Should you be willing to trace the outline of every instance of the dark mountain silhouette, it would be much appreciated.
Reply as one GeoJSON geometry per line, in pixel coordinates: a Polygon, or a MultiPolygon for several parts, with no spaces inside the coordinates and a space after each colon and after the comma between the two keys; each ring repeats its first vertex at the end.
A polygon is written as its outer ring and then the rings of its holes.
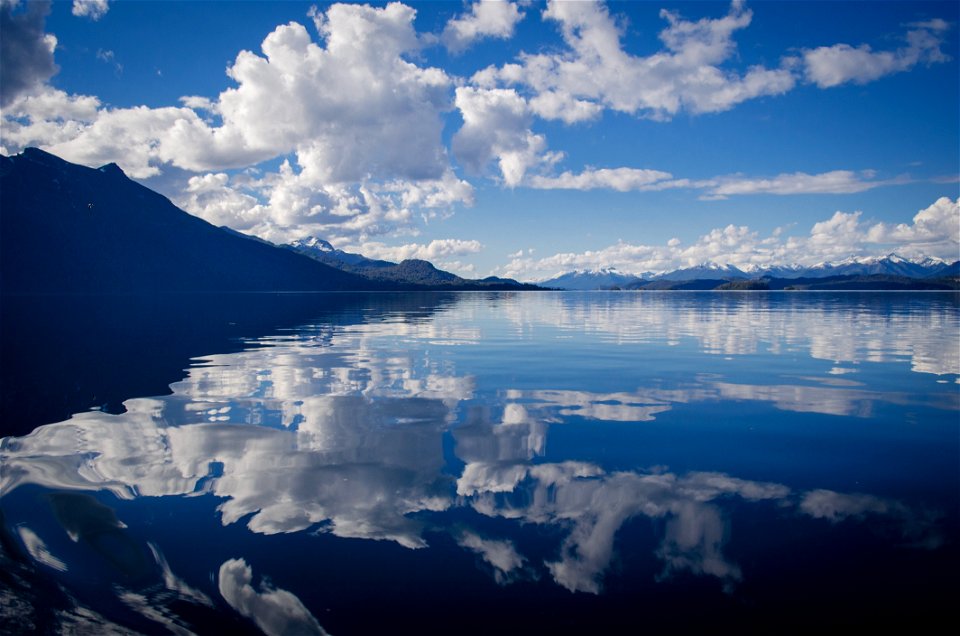
{"type": "Polygon", "coordinates": [[[0,289],[3,293],[72,292],[331,291],[417,290],[441,288],[445,290],[492,290],[537,289],[504,279],[468,280],[438,270],[426,261],[406,261],[396,264],[339,252],[341,258],[328,260],[212,225],[177,208],[169,199],[127,178],[115,163],[94,169],[74,164],[33,147],[16,156],[0,158],[0,289]]]}
{"type": "Polygon", "coordinates": [[[228,233],[175,207],[167,198],[127,178],[115,163],[96,169],[74,165],[38,149],[28,149],[19,155],[0,159],[0,288],[5,292],[57,292],[339,290],[393,289],[397,286],[379,284],[265,243],[228,233]]]}

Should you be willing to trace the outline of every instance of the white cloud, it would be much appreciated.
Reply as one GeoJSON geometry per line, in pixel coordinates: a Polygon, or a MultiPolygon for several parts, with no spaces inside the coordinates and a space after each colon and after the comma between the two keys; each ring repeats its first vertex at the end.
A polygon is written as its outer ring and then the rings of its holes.
{"type": "Polygon", "coordinates": [[[202,175],[194,176],[189,179],[183,194],[177,202],[181,207],[217,226],[227,226],[242,231],[248,231],[257,227],[268,213],[255,197],[229,186],[229,176],[225,173],[209,173],[202,175]]]}
{"type": "Polygon", "coordinates": [[[109,4],[108,0],[73,0],[72,9],[72,15],[80,17],[86,17],[96,22],[105,15],[109,9],[109,4]]]}
{"type": "Polygon", "coordinates": [[[452,144],[454,153],[467,169],[480,174],[489,162],[496,159],[504,184],[513,187],[520,185],[529,169],[559,158],[546,151],[547,144],[544,136],[535,134],[530,130],[532,115],[525,100],[514,89],[488,89],[472,87],[457,87],[455,102],[463,117],[464,125],[453,137],[452,144]]]}
{"type": "Polygon", "coordinates": [[[286,590],[272,587],[261,581],[259,593],[252,585],[253,571],[244,559],[230,559],[221,565],[218,576],[218,584],[220,593],[230,606],[243,616],[253,619],[259,628],[268,636],[279,636],[285,634],[326,634],[316,619],[304,605],[297,596],[286,590]]]}
{"type": "Polygon", "coordinates": [[[750,25],[752,13],[736,0],[725,17],[691,22],[666,9],[660,12],[669,25],[659,34],[665,48],[647,57],[630,55],[621,47],[622,32],[604,5],[596,3],[550,1],[543,19],[556,21],[568,50],[560,53],[522,54],[518,64],[486,69],[474,76],[473,82],[489,88],[497,83],[518,85],[530,89],[534,95],[530,105],[539,116],[550,119],[561,119],[569,123],[593,118],[604,108],[661,120],[669,119],[683,110],[696,114],[728,110],[741,102],[761,96],[782,94],[793,88],[796,79],[788,68],[770,69],[755,65],[742,74],[720,67],[735,55],[734,33],[750,25]]]}
{"type": "Polygon", "coordinates": [[[215,100],[199,96],[183,97],[183,107],[102,109],[93,97],[69,97],[47,87],[61,104],[72,100],[96,107],[75,118],[49,109],[37,112],[27,98],[12,107],[27,123],[4,121],[4,151],[15,152],[27,145],[38,145],[71,161],[95,166],[115,160],[134,179],[159,175],[166,164],[189,171],[219,174],[223,169],[243,167],[292,152],[296,157],[296,170],[287,163],[281,171],[244,184],[217,182],[218,188],[190,189],[175,197],[192,212],[211,219],[249,229],[266,238],[296,237],[325,229],[355,238],[411,229],[422,213],[429,220],[438,210],[472,202],[473,188],[453,174],[442,139],[442,114],[452,108],[452,81],[441,69],[420,67],[404,58],[421,47],[412,23],[416,11],[397,2],[378,9],[359,5],[333,5],[324,13],[314,11],[323,45],[312,42],[305,28],[297,22],[279,26],[263,40],[261,55],[242,50],[227,72],[237,85],[222,92],[215,100]],[[216,124],[201,119],[194,108],[217,115],[216,124]]]}
{"type": "Polygon", "coordinates": [[[228,72],[239,85],[222,93],[216,101],[197,96],[184,97],[184,107],[103,109],[94,97],[72,96],[48,87],[38,95],[19,97],[4,114],[4,152],[15,152],[29,145],[40,146],[71,161],[96,166],[115,160],[133,178],[157,176],[166,163],[192,172],[245,166],[293,151],[297,170],[285,163],[280,171],[256,180],[229,182],[221,172],[198,176],[175,199],[188,210],[216,223],[254,232],[266,238],[283,240],[311,233],[359,238],[411,229],[421,216],[428,220],[447,208],[473,202],[473,187],[452,173],[440,136],[442,111],[451,107],[449,78],[439,69],[417,67],[401,57],[419,46],[412,24],[414,11],[397,3],[381,9],[337,4],[321,17],[326,49],[311,42],[304,28],[296,23],[280,26],[263,41],[263,57],[243,51],[228,72]],[[198,117],[195,108],[218,115],[222,124],[214,126],[198,117]]]}
{"type": "Polygon", "coordinates": [[[673,178],[670,173],[656,170],[627,168],[601,169],[589,168],[577,174],[565,172],[558,176],[550,176],[534,175],[528,181],[528,186],[539,189],[564,189],[587,190],[602,188],[607,188],[623,192],[634,190],[652,189],[657,183],[673,178]]]}
{"type": "Polygon", "coordinates": [[[483,247],[479,241],[473,240],[447,239],[432,240],[429,244],[408,244],[397,246],[388,246],[382,243],[374,242],[363,243],[359,247],[359,251],[370,258],[388,260],[397,262],[408,259],[434,260],[447,257],[480,253],[483,247]]]}
{"type": "Polygon", "coordinates": [[[867,43],[854,47],[844,43],[803,51],[805,79],[821,88],[829,88],[849,82],[865,84],[887,75],[910,70],[918,64],[942,63],[950,59],[941,49],[944,34],[949,28],[949,24],[939,18],[924,22],[911,24],[912,29],[905,34],[907,45],[891,51],[874,51],[867,43]]]}
{"type": "Polygon", "coordinates": [[[905,256],[917,256],[923,254],[932,254],[955,260],[960,259],[960,197],[954,201],[947,197],[941,197],[930,206],[918,212],[913,218],[912,224],[903,223],[891,226],[883,223],[878,223],[867,230],[866,239],[872,243],[897,245],[897,251],[905,256]]]}
{"type": "Polygon", "coordinates": [[[515,3],[502,0],[479,0],[471,5],[470,12],[450,20],[447,24],[441,36],[441,41],[452,52],[461,52],[470,46],[475,40],[486,37],[505,39],[512,37],[516,25],[524,16],[515,3]]]}
{"type": "Polygon", "coordinates": [[[417,222],[426,222],[439,213],[459,203],[473,203],[473,188],[448,169],[439,180],[364,182],[357,184],[327,184],[311,175],[306,169],[295,170],[289,161],[284,161],[277,172],[259,176],[239,175],[230,178],[224,173],[210,173],[189,179],[185,192],[175,201],[189,212],[218,225],[226,225],[275,242],[286,242],[309,235],[323,236],[336,243],[368,241],[370,237],[391,234],[415,233],[417,222]]]}
{"type": "Polygon", "coordinates": [[[832,193],[856,193],[882,186],[904,183],[905,179],[875,180],[875,171],[867,170],[857,172],[848,170],[836,170],[823,173],[811,174],[801,172],[781,174],[771,178],[753,178],[738,176],[718,177],[712,180],[691,184],[695,187],[706,187],[708,198],[724,198],[735,195],[762,194],[792,195],[797,194],[832,193]]]}

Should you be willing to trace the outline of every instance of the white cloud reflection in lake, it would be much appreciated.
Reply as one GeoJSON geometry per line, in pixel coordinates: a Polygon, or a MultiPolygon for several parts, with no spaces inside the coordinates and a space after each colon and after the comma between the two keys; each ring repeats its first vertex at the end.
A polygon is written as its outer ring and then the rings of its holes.
{"type": "MultiPolygon", "coordinates": [[[[670,304],[654,295],[613,295],[589,302],[573,302],[563,295],[546,294],[522,299],[470,297],[428,319],[367,321],[349,325],[316,324],[253,342],[248,350],[199,358],[167,396],[126,400],[126,413],[85,412],[2,443],[0,487],[4,496],[25,483],[69,491],[108,490],[120,498],[215,495],[222,524],[244,523],[253,533],[268,535],[315,530],[339,537],[390,541],[411,550],[428,546],[427,530],[443,525],[444,514],[467,509],[484,516],[563,531],[554,555],[534,564],[510,538],[482,533],[460,520],[445,529],[462,549],[473,552],[500,584],[540,569],[567,590],[599,594],[628,520],[644,518],[657,522],[661,580],[681,571],[718,578],[728,590],[748,574],[725,550],[730,530],[729,502],[772,503],[788,513],[836,522],[873,516],[891,518],[902,530],[904,544],[935,548],[940,541],[929,511],[887,498],[828,490],[796,491],[784,483],[743,479],[723,471],[675,473],[666,468],[613,470],[596,461],[546,461],[550,428],[578,419],[643,425],[688,404],[758,402],[791,412],[865,418],[890,405],[957,412],[957,394],[879,390],[860,374],[837,378],[837,366],[899,361],[918,373],[958,373],[957,310],[938,306],[916,317],[871,312],[870,307],[836,310],[818,302],[772,308],[765,300],[708,302],[691,311],[683,302],[670,304]],[[646,383],[630,391],[556,388],[547,377],[537,389],[485,383],[476,358],[446,352],[490,338],[506,349],[546,327],[572,333],[618,358],[642,353],[644,342],[668,346],[692,339],[699,355],[718,361],[717,354],[803,357],[802,373],[771,373],[762,385],[731,373],[697,371],[671,381],[656,377],[656,367],[637,378],[646,383]],[[810,374],[810,360],[824,360],[822,375],[810,374]]],[[[246,563],[238,559],[221,567],[220,578],[242,614],[284,598],[250,586],[246,563]]],[[[24,530],[20,535],[34,559],[53,567],[59,562],[24,530]]],[[[290,616],[314,625],[293,603],[290,616]]],[[[518,369],[530,361],[514,353],[518,369]]],[[[524,376],[525,387],[538,380],[524,376]]]]}

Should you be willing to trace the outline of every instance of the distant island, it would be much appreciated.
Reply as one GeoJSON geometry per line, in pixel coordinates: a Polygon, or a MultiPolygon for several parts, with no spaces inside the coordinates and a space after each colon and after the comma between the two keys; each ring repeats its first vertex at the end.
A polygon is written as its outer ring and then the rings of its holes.
{"type": "Polygon", "coordinates": [[[310,236],[283,246],[211,224],[180,209],[162,195],[128,178],[115,163],[95,169],[73,164],[41,150],[30,147],[18,155],[0,158],[0,290],[3,294],[22,293],[213,292],[267,291],[566,290],[960,290],[960,261],[949,263],[936,259],[910,259],[891,254],[881,258],[855,258],[808,267],[780,266],[746,272],[731,265],[708,263],[663,273],[634,275],[611,269],[571,272],[534,284],[503,278],[466,279],[437,268],[429,261],[414,259],[393,263],[338,249],[322,238],[310,236]]]}

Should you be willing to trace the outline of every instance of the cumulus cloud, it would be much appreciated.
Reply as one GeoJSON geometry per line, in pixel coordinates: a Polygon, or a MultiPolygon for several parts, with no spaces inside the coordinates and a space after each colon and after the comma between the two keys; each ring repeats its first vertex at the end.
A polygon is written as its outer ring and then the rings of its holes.
{"type": "Polygon", "coordinates": [[[544,280],[568,271],[612,267],[627,273],[659,273],[709,262],[733,265],[747,271],[762,267],[793,264],[807,266],[857,256],[879,256],[894,252],[906,257],[931,257],[953,262],[960,254],[960,201],[942,197],[928,207],[918,212],[910,223],[892,225],[880,222],[869,224],[862,219],[863,213],[837,211],[830,218],[814,223],[807,235],[788,235],[780,228],[765,237],[746,226],[731,225],[712,229],[689,245],[673,238],[664,245],[633,244],[621,241],[601,249],[574,253],[559,253],[537,259],[529,255],[513,255],[509,263],[495,270],[494,274],[527,280],[544,280]]]}
{"type": "Polygon", "coordinates": [[[109,9],[109,0],[73,0],[72,11],[72,15],[80,17],[86,17],[96,22],[105,15],[109,9]]]}
{"type": "Polygon", "coordinates": [[[371,258],[395,261],[410,259],[432,260],[457,256],[479,253],[483,247],[479,241],[473,240],[449,239],[436,239],[427,244],[418,244],[414,243],[397,246],[388,246],[382,243],[372,242],[363,243],[359,249],[363,254],[371,258]]]}
{"type": "Polygon", "coordinates": [[[56,36],[44,32],[46,18],[50,9],[50,2],[45,0],[25,3],[25,8],[19,8],[19,2],[3,2],[0,6],[0,31],[4,35],[0,41],[0,106],[5,108],[18,96],[36,90],[59,70],[54,61],[54,53],[57,43],[56,36]]]}
{"type": "Polygon", "coordinates": [[[512,37],[516,25],[524,16],[515,3],[502,0],[479,0],[471,5],[470,12],[452,19],[447,23],[441,36],[441,41],[452,52],[462,52],[478,39],[486,37],[505,39],[512,37]]]}
{"type": "Polygon", "coordinates": [[[92,98],[63,95],[47,86],[48,101],[93,103],[97,108],[76,117],[60,112],[36,112],[26,98],[13,105],[23,122],[5,121],[4,151],[15,152],[27,145],[38,145],[71,161],[97,166],[114,160],[134,179],[159,175],[167,164],[188,171],[217,175],[226,169],[244,167],[291,153],[296,164],[284,163],[280,171],[244,183],[215,179],[202,189],[196,181],[176,198],[192,212],[227,224],[234,216],[238,226],[269,238],[295,237],[333,225],[343,236],[364,237],[402,229],[417,221],[419,212],[472,203],[473,188],[453,174],[442,139],[442,114],[452,108],[452,80],[439,68],[421,67],[405,59],[421,46],[412,24],[416,11],[397,2],[382,8],[337,4],[325,12],[312,11],[323,42],[313,42],[302,24],[279,25],[262,43],[261,54],[243,50],[226,72],[237,83],[213,100],[202,96],[185,96],[182,107],[102,109],[92,98]],[[196,108],[217,116],[209,121],[198,116],[196,108]]]}
{"type": "Polygon", "coordinates": [[[622,30],[604,5],[596,3],[551,1],[542,16],[557,23],[568,50],[558,53],[522,54],[518,63],[485,69],[473,77],[475,84],[489,88],[498,84],[523,86],[533,92],[531,107],[540,117],[574,122],[593,118],[604,108],[660,120],[670,119],[679,112],[703,113],[725,111],[744,101],[766,95],[779,95],[792,89],[796,82],[792,72],[786,68],[770,69],[755,65],[742,74],[721,66],[735,55],[736,47],[732,35],[750,24],[753,14],[738,1],[734,1],[727,16],[717,19],[685,20],[679,14],[666,10],[660,12],[669,25],[659,35],[665,48],[647,57],[630,55],[621,47],[622,30]]]}
{"type": "Polygon", "coordinates": [[[326,633],[315,618],[297,596],[286,590],[272,587],[262,581],[258,592],[252,585],[253,573],[249,565],[242,559],[230,559],[221,565],[218,576],[218,584],[220,593],[230,606],[243,616],[253,619],[257,626],[268,636],[278,636],[286,634],[315,634],[322,635],[326,633]]]}
{"type": "Polygon", "coordinates": [[[918,256],[922,254],[951,255],[955,260],[960,254],[960,197],[954,201],[947,197],[941,197],[930,206],[920,211],[913,217],[912,222],[893,225],[879,223],[869,228],[866,233],[866,240],[872,243],[899,245],[898,251],[908,256],[918,256]]]}
{"type": "Polygon", "coordinates": [[[181,207],[217,225],[225,225],[276,242],[287,242],[310,235],[323,236],[336,243],[368,242],[371,237],[389,234],[415,233],[415,223],[428,221],[454,205],[473,202],[473,188],[449,170],[437,180],[372,182],[356,184],[328,184],[314,178],[302,167],[298,170],[286,159],[277,172],[262,174],[242,174],[231,177],[224,173],[209,173],[190,178],[184,192],[175,200],[181,207]]]}
{"type": "Polygon", "coordinates": [[[819,47],[803,52],[804,73],[807,80],[821,88],[828,88],[851,82],[858,84],[865,84],[890,74],[907,71],[919,64],[929,64],[947,62],[950,58],[941,49],[944,34],[949,28],[949,24],[940,18],[911,24],[911,29],[905,34],[906,45],[891,51],[875,51],[866,43],[856,47],[846,44],[819,47]]]}
{"type": "Polygon", "coordinates": [[[546,137],[531,132],[532,114],[525,99],[512,89],[490,89],[471,87],[457,87],[455,102],[464,120],[463,127],[453,136],[452,145],[455,156],[470,171],[476,174],[481,173],[490,161],[496,159],[504,185],[512,187],[520,185],[531,168],[560,158],[547,152],[546,137]]]}

